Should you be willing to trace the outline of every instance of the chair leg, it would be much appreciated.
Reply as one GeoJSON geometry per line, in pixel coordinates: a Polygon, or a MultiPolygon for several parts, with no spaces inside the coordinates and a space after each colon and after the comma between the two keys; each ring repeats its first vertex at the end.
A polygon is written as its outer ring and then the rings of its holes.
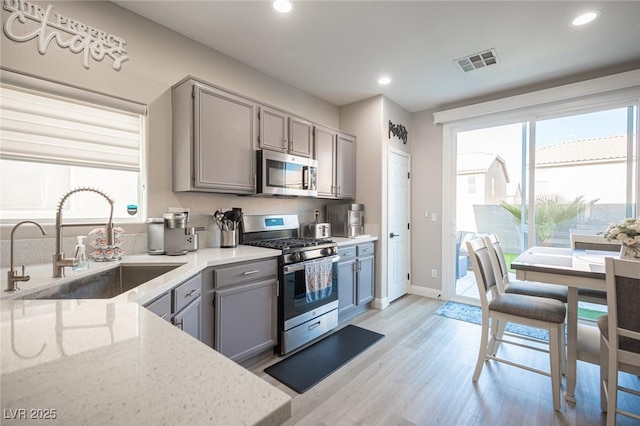
{"type": "Polygon", "coordinates": [[[489,344],[488,353],[495,357],[500,345],[499,339],[503,338],[507,322],[493,319],[491,323],[491,338],[489,344]]]}
{"type": "Polygon", "coordinates": [[[562,324],[554,325],[549,327],[549,338],[550,370],[554,410],[560,411],[561,407],[561,397],[560,395],[561,391],[560,387],[561,383],[561,368],[560,370],[561,358],[560,352],[561,346],[561,339],[560,335],[562,332],[562,324]]]}
{"type": "Polygon", "coordinates": [[[617,414],[617,389],[618,385],[617,352],[617,347],[612,350],[610,346],[611,342],[609,340],[608,374],[607,399],[607,417],[606,426],[615,426],[617,414]]]}
{"type": "Polygon", "coordinates": [[[608,347],[607,342],[601,334],[600,339],[600,391],[601,409],[603,412],[607,412],[607,396],[608,388],[607,390],[608,380],[609,359],[608,347]]]}
{"type": "Polygon", "coordinates": [[[489,315],[483,312],[482,319],[482,327],[481,340],[480,344],[478,357],[475,370],[473,376],[473,381],[477,382],[482,371],[483,365],[487,355],[488,351],[489,319],[489,315]]]}
{"type": "Polygon", "coordinates": [[[566,375],[567,367],[567,351],[566,328],[566,322],[562,324],[561,323],[560,344],[561,370],[562,375],[566,375]]]}

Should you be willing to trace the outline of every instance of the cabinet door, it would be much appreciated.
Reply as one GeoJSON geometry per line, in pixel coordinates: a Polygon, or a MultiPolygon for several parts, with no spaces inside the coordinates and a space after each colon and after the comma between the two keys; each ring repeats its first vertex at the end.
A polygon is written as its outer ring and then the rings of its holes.
{"type": "MultiPolygon", "coordinates": [[[[194,91],[194,145],[194,187],[215,192],[243,193],[250,194],[255,193],[254,172],[254,148],[257,138],[257,105],[250,100],[207,86],[196,84],[194,91]]],[[[173,173],[184,173],[180,169],[173,173]]]]}
{"type": "Polygon", "coordinates": [[[374,256],[363,257],[358,259],[357,286],[357,303],[358,305],[373,301],[374,289],[374,256]]]}
{"type": "Polygon", "coordinates": [[[315,142],[316,158],[318,162],[317,176],[318,190],[318,197],[335,198],[335,167],[336,145],[336,132],[323,127],[315,126],[315,142]]]}
{"type": "Polygon", "coordinates": [[[356,183],[355,144],[356,142],[354,137],[339,133],[337,135],[337,159],[336,170],[338,193],[338,198],[345,199],[355,199],[356,195],[356,183]]]}
{"type": "Polygon", "coordinates": [[[277,339],[276,329],[277,309],[276,302],[277,280],[270,279],[250,284],[229,287],[216,292],[215,301],[215,349],[234,361],[240,361],[275,346],[277,339]]]}
{"type": "Polygon", "coordinates": [[[311,158],[313,155],[313,125],[311,122],[295,117],[289,117],[289,139],[290,143],[289,150],[290,154],[311,158]]]}
{"type": "Polygon", "coordinates": [[[339,302],[338,313],[340,314],[350,309],[355,307],[356,299],[355,291],[356,291],[355,281],[356,277],[355,272],[355,260],[351,260],[349,261],[339,261],[337,265],[338,295],[338,304],[339,302]]]}
{"type": "Polygon", "coordinates": [[[197,339],[200,340],[201,336],[200,324],[201,314],[201,298],[199,297],[174,316],[173,322],[176,326],[197,339]]]}
{"type": "Polygon", "coordinates": [[[288,116],[286,113],[266,107],[262,106],[260,108],[260,129],[259,144],[260,148],[283,152],[287,151],[289,142],[287,120],[288,116]]]}
{"type": "Polygon", "coordinates": [[[172,293],[168,292],[163,295],[145,306],[149,310],[162,318],[168,321],[171,319],[171,306],[172,308],[171,299],[171,294],[172,293]]]}

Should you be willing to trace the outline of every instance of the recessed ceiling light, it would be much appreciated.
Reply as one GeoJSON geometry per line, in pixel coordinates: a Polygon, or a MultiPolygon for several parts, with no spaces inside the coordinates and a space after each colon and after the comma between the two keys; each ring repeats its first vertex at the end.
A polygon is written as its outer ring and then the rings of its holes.
{"type": "Polygon", "coordinates": [[[389,77],[385,76],[381,77],[377,80],[378,84],[383,85],[389,84],[391,81],[391,80],[389,77]]]}
{"type": "Polygon", "coordinates": [[[572,27],[573,26],[581,26],[589,23],[598,18],[600,14],[600,10],[593,10],[595,11],[590,11],[579,15],[574,18],[571,22],[572,27]]]}
{"type": "Polygon", "coordinates": [[[288,0],[276,0],[273,2],[273,6],[275,10],[281,13],[287,13],[291,11],[292,9],[292,3],[288,0]]]}

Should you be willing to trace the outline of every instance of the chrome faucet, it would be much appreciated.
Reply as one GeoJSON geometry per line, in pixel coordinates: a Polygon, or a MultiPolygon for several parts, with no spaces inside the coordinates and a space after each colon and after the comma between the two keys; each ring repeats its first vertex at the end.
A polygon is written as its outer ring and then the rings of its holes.
{"type": "Polygon", "coordinates": [[[114,226],[112,221],[113,217],[113,210],[114,200],[103,192],[97,189],[86,187],[82,187],[71,190],[62,197],[57,208],[55,229],[56,235],[56,252],[53,256],[53,278],[64,277],[64,267],[77,266],[78,262],[78,258],[65,258],[62,249],[62,232],[64,227],[93,226],[105,226],[107,245],[111,246],[114,245],[114,226]],[[106,224],[98,223],[62,224],[62,209],[65,202],[71,195],[78,192],[94,192],[104,197],[110,205],[110,213],[108,222],[106,224]]]}
{"type": "Polygon", "coordinates": [[[10,269],[7,273],[7,287],[4,291],[15,291],[19,290],[17,282],[30,280],[30,276],[25,275],[25,265],[22,265],[22,275],[18,275],[14,270],[14,234],[17,228],[23,224],[30,223],[38,227],[41,231],[43,235],[47,235],[41,225],[36,222],[27,220],[18,223],[13,227],[11,232],[10,249],[10,269]]]}

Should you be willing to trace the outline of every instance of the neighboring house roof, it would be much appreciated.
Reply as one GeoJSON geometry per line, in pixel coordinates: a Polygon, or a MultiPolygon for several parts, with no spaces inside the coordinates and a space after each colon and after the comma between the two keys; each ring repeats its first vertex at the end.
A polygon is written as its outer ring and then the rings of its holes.
{"type": "Polygon", "coordinates": [[[509,182],[509,178],[504,159],[497,154],[484,152],[468,152],[466,153],[459,153],[457,156],[457,174],[462,175],[486,173],[494,162],[498,162],[502,169],[507,183],[509,182]]]}
{"type": "Polygon", "coordinates": [[[627,139],[626,135],[615,136],[559,142],[555,144],[542,147],[536,149],[535,160],[536,166],[548,165],[549,166],[565,164],[594,163],[617,161],[623,161],[626,159],[627,139]]]}

